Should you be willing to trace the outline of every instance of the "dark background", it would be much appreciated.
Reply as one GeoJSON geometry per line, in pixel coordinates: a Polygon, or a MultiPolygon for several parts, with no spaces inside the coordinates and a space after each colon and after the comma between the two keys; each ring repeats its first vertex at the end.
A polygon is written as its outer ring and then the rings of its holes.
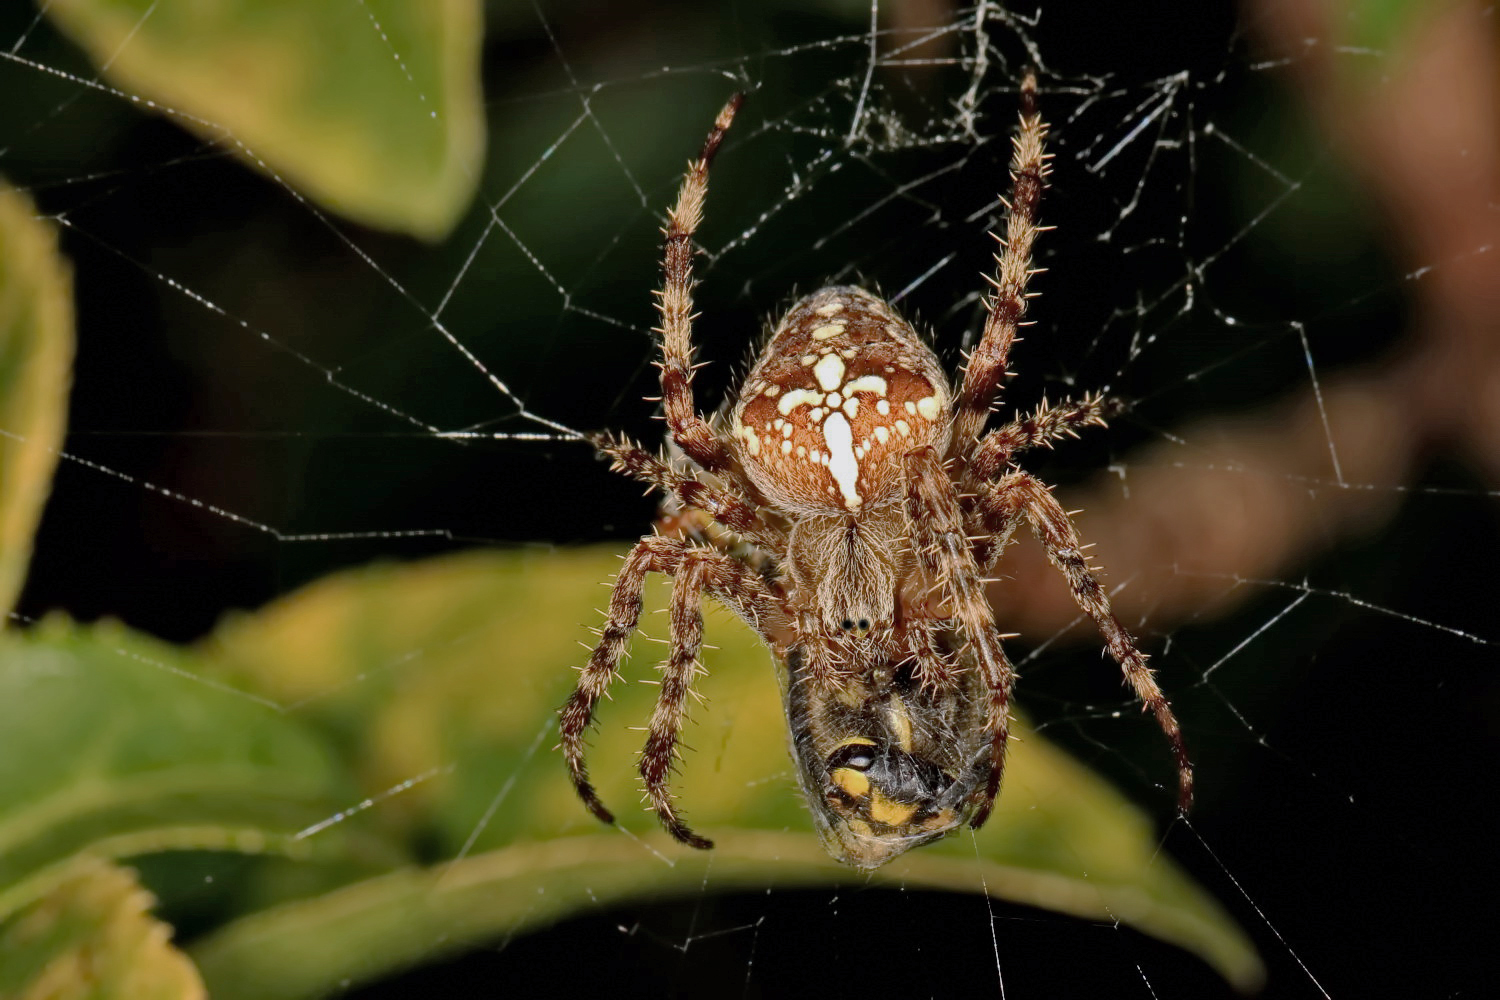
{"type": "MultiPolygon", "coordinates": [[[[164,121],[23,66],[0,62],[0,172],[70,223],[63,240],[76,272],[80,339],[68,452],[135,478],[124,483],[68,461],[60,467],[20,612],[116,617],[171,640],[196,638],[228,608],[251,607],[342,566],[481,545],[562,545],[639,535],[653,506],[574,443],[437,441],[327,389],[325,369],[440,427],[538,431],[446,347],[425,320],[286,192],[164,121]],[[286,535],[444,528],[452,538],[293,541],[286,535]],[[161,496],[144,481],[248,518],[250,527],[161,496]],[[224,307],[226,320],[163,286],[158,271],[224,307]],[[309,367],[247,336],[239,320],[315,360],[309,367]]],[[[1057,156],[1036,330],[1020,353],[1012,401],[1102,384],[1140,404],[1130,420],[1037,466],[1051,481],[1074,482],[1196,415],[1251,409],[1306,385],[1306,369],[1288,320],[1311,321],[1323,376],[1399,348],[1407,314],[1390,234],[1276,72],[1256,70],[1256,50],[1227,4],[1049,4],[1030,33],[1044,57],[1057,156]],[[1246,156],[1205,138],[1210,121],[1304,185],[1289,207],[1262,220],[1214,266],[1189,307],[1181,294],[1136,314],[1256,218],[1278,191],[1246,156]],[[1104,174],[1081,167],[1116,142],[1152,83],[1185,71],[1188,83],[1161,135],[1181,145],[1135,144],[1104,174]],[[1164,344],[1137,361],[1125,353],[1134,332],[1164,344]]],[[[1171,624],[1167,670],[1190,684],[1172,694],[1198,758],[1202,796],[1190,823],[1167,826],[1163,846],[1216,895],[1256,940],[1271,972],[1265,996],[1320,996],[1304,965],[1332,996],[1478,996],[1493,979],[1496,647],[1332,599],[1309,599],[1209,678],[1204,671],[1290,603],[1290,592],[1266,592],[1216,619],[1171,624]]],[[[867,8],[661,4],[546,7],[556,46],[531,13],[494,10],[485,54],[492,145],[483,196],[495,200],[579,111],[557,53],[583,78],[623,81],[593,99],[646,197],[640,201],[609,151],[583,130],[544,179],[501,212],[573,298],[565,303],[510,242],[492,236],[442,318],[535,412],[580,430],[609,426],[651,436],[649,328],[657,218],[714,111],[743,75],[753,92],[714,175],[703,244],[715,251],[750,224],[830,140],[785,126],[846,129],[867,8]],[[690,70],[648,79],[658,64],[690,70]]],[[[582,919],[366,990],[358,996],[552,994],[951,995],[995,991],[991,912],[1009,996],[1220,996],[1226,988],[1197,960],[1120,927],[1087,924],[972,897],[848,890],[660,900],[582,919]]],[[[901,303],[930,327],[950,364],[976,323],[972,294],[989,251],[981,230],[1009,149],[995,143],[854,151],[842,172],[702,269],[704,397],[716,400],[769,313],[829,279],[903,288],[952,250],[959,255],[901,303]],[[900,182],[960,162],[958,169],[846,226],[900,182]]],[[[1401,511],[1379,534],[1311,557],[1281,576],[1495,640],[1491,567],[1500,553],[1494,494],[1453,455],[1434,454],[1401,511]]],[[[1027,675],[1022,701],[1060,743],[1134,791],[1156,734],[1102,747],[1077,707],[1118,697],[1094,650],[1063,650],[1027,675]]],[[[441,298],[485,224],[480,212],[436,248],[337,224],[428,309],[441,298]]],[[[882,75],[882,102],[915,121],[950,118],[964,69],[882,75]]],[[[27,58],[91,77],[85,61],[43,26],[24,47],[27,58]]],[[[999,136],[1014,114],[1006,65],[986,79],[983,123],[999,136]]],[[[14,2],[0,9],[0,46],[18,38],[34,12],[14,2]]],[[[1016,69],[1026,55],[1002,26],[992,41],[1016,69]]]]}

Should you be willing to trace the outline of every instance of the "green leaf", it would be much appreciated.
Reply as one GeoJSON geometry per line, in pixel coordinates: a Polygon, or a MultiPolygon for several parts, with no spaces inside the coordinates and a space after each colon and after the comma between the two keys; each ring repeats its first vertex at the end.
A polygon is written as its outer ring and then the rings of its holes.
{"type": "Polygon", "coordinates": [[[308,2],[304,0],[206,0],[157,4],[151,0],[52,0],[43,10],[92,57],[103,76],[121,89],[154,102],[177,123],[217,143],[335,211],[363,224],[435,239],[448,232],[464,212],[478,184],[484,140],[479,68],[483,18],[478,0],[366,0],[360,3],[308,2]]]}
{"type": "Polygon", "coordinates": [[[68,267],[58,254],[55,229],[37,218],[35,209],[25,197],[0,183],[0,615],[11,610],[24,579],[33,538],[58,457],[65,428],[73,344],[72,283],[68,267]]]}
{"type": "MultiPolygon", "coordinates": [[[[82,628],[57,617],[27,631],[0,635],[0,920],[40,898],[66,878],[77,855],[124,856],[178,849],[212,849],[254,853],[273,851],[307,857],[315,846],[297,833],[351,803],[352,792],[333,759],[297,721],[270,704],[203,680],[196,665],[176,650],[113,625],[82,628]]],[[[386,867],[394,861],[388,850],[381,860],[386,867]]],[[[337,837],[318,841],[335,847],[337,837]]]]}
{"type": "MultiPolygon", "coordinates": [[[[407,964],[620,901],[703,890],[865,883],[867,877],[829,861],[812,832],[792,778],[775,669],[769,653],[728,613],[710,613],[702,707],[685,739],[692,746],[676,788],[692,824],[719,845],[708,855],[669,842],[647,814],[625,815],[632,838],[598,825],[576,800],[553,746],[556,708],[575,682],[586,625],[597,625],[618,551],[587,549],[547,553],[472,553],[411,565],[370,567],[325,579],[262,611],[224,623],[205,651],[223,680],[299,706],[300,716],[325,728],[362,772],[363,794],[382,801],[351,821],[431,845],[454,861],[434,868],[403,870],[244,918],[193,951],[215,996],[317,996],[341,981],[370,979],[407,964]]],[[[873,876],[884,885],[978,892],[1094,919],[1119,920],[1196,952],[1238,986],[1257,983],[1261,966],[1247,939],[1213,901],[1160,852],[1153,823],[1113,789],[1035,734],[1024,733],[1012,756],[1001,804],[985,829],[908,853],[873,876]]],[[[628,814],[639,795],[632,765],[657,688],[633,682],[614,686],[593,744],[593,770],[605,800],[628,814]]],[[[663,646],[637,641],[627,677],[650,680],[663,646]]],[[[648,608],[665,606],[665,585],[648,592],[648,608]]],[[[659,636],[664,622],[649,613],[644,620],[659,636]]]]}
{"type": "Polygon", "coordinates": [[[170,928],[151,918],[152,896],[139,886],[132,872],[99,859],[83,859],[69,867],[66,878],[51,892],[0,926],[0,997],[36,1000],[199,1000],[205,996],[202,982],[192,963],[170,943],[170,928]]]}

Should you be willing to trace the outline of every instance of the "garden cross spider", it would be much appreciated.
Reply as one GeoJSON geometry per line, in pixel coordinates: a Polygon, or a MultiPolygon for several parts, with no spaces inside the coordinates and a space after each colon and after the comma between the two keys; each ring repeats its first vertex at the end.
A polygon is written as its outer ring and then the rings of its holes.
{"type": "Polygon", "coordinates": [[[649,804],[673,838],[696,848],[712,847],[679,816],[668,784],[703,639],[701,599],[709,594],[745,620],[783,664],[784,699],[799,780],[826,848],[838,860],[869,870],[968,821],[977,829],[991,812],[1004,768],[1013,677],[983,584],[1019,525],[1028,521],[1139,698],[1168,737],[1179,771],[1179,808],[1191,802],[1193,774],[1177,721],[1135,642],[1110,609],[1071,520],[1045,484],[1014,465],[1015,455],[1105,422],[1110,404],[1100,395],[1050,406],[984,434],[1026,306],[1037,210],[1048,168],[1033,72],[1022,82],[1007,228],[981,342],[969,358],[956,396],[931,349],[886,301],[855,286],[826,287],[796,302],[782,318],[722,418],[700,417],[692,395],[692,240],[702,216],[709,166],[742,101],[738,94],[723,108],[697,159],[690,163],[665,229],[664,288],[658,295],[661,399],[675,455],[663,459],[621,436],[592,439],[615,468],[665,493],[664,531],[640,539],[619,571],[598,643],[561,713],[561,744],[577,794],[600,820],[613,821],[588,780],[583,740],[640,618],[644,580],[651,571],[674,578],[669,611],[670,648],[639,766],[649,804]]]}

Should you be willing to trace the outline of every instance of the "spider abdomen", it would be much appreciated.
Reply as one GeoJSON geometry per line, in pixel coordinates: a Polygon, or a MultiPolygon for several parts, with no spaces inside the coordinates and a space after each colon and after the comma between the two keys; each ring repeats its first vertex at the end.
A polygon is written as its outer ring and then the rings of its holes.
{"type": "Polygon", "coordinates": [[[901,482],[901,454],[928,444],[945,451],[950,429],[950,388],[937,358],[911,327],[890,305],[873,294],[853,286],[828,286],[800,300],[787,312],[747,378],[732,413],[733,432],[743,466],[754,484],[778,507],[797,514],[854,513],[892,499],[901,482]]]}

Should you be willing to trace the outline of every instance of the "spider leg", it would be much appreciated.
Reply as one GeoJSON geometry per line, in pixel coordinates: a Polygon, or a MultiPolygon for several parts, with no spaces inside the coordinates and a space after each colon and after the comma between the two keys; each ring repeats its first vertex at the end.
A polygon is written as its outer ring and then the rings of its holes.
{"type": "Polygon", "coordinates": [[[1093,426],[1106,427],[1107,419],[1121,411],[1121,402],[1096,393],[1079,400],[1068,399],[1049,405],[1045,399],[1037,410],[990,432],[980,439],[969,456],[967,472],[973,484],[997,478],[1017,454],[1038,447],[1051,447],[1060,440],[1078,436],[1078,430],[1093,426]]]}
{"type": "Polygon", "coordinates": [[[595,435],[591,440],[599,452],[612,460],[612,468],[674,497],[681,506],[701,510],[718,522],[758,546],[783,551],[786,541],[784,532],[765,523],[756,506],[733,491],[715,487],[677,471],[660,458],[624,436],[595,435]]]}
{"type": "Polygon", "coordinates": [[[679,841],[695,848],[710,849],[713,845],[711,841],[693,832],[676,812],[668,783],[678,755],[677,747],[693,679],[700,669],[698,656],[701,649],[703,634],[701,603],[711,563],[703,557],[685,558],[674,581],[669,611],[670,653],[664,666],[659,697],[650,721],[648,737],[640,757],[639,768],[649,803],[668,832],[679,841]]]}
{"type": "Polygon", "coordinates": [[[1007,371],[1009,354],[1026,307],[1033,244],[1038,231],[1037,212],[1048,168],[1043,145],[1046,130],[1036,106],[1036,75],[1028,70],[1021,84],[1020,130],[1015,140],[1011,169],[1013,184],[1002,254],[997,256],[997,278],[991,281],[994,290],[981,341],[968,360],[961,389],[955,402],[950,456],[966,455],[983,429],[1007,371]]]}
{"type": "Polygon", "coordinates": [[[803,665],[801,676],[805,681],[825,688],[842,689],[849,681],[852,674],[846,651],[831,647],[824,639],[822,626],[815,611],[811,609],[803,609],[797,618],[797,635],[809,638],[801,647],[803,665]]]}
{"type": "Polygon", "coordinates": [[[709,167],[741,104],[743,95],[735,94],[719,114],[697,159],[690,162],[675,204],[668,214],[663,255],[663,286],[656,303],[662,321],[655,331],[662,336],[662,361],[658,364],[664,412],[673,439],[688,457],[704,469],[729,475],[743,492],[746,487],[730,446],[696,410],[692,388],[693,350],[691,339],[693,314],[693,237],[702,219],[709,167]]]}
{"type": "Polygon", "coordinates": [[[921,687],[931,690],[951,688],[956,680],[957,667],[943,652],[938,642],[939,629],[936,620],[931,618],[913,618],[906,623],[906,644],[913,654],[915,678],[921,687]]]}
{"type": "Polygon", "coordinates": [[[1193,799],[1193,769],[1178,722],[1136,642],[1111,610],[1109,599],[1090,569],[1074,524],[1047,486],[1030,474],[1016,471],[983,488],[978,503],[987,523],[1010,523],[1019,511],[1027,517],[1054,566],[1069,580],[1075,602],[1092,619],[1105,640],[1109,652],[1145,709],[1150,710],[1169,742],[1179,771],[1178,809],[1186,813],[1193,799]]]}
{"type": "Polygon", "coordinates": [[[1009,708],[1015,673],[1005,654],[964,525],[957,495],[936,449],[927,446],[905,454],[906,510],[911,542],[919,567],[940,587],[963,634],[975,656],[990,695],[985,724],[991,738],[991,773],[970,826],[977,828],[987,819],[1001,784],[1008,738],[1009,708]]]}
{"type": "Polygon", "coordinates": [[[981,483],[978,494],[965,497],[963,503],[976,561],[984,577],[993,574],[1006,549],[1011,543],[1016,530],[1025,522],[1022,499],[1017,495],[995,493],[994,483],[981,483]]]}
{"type": "MultiPolygon", "coordinates": [[[[598,702],[616,676],[630,637],[639,624],[645,579],[652,571],[680,578],[686,573],[687,583],[673,586],[673,651],[668,663],[668,676],[679,659],[678,625],[679,590],[695,611],[705,588],[758,630],[769,646],[774,643],[766,629],[775,626],[782,616],[758,575],[720,552],[691,546],[682,540],[652,536],[641,539],[626,557],[615,583],[604,628],[575,689],[560,712],[561,747],[578,796],[595,816],[605,822],[614,822],[613,814],[603,805],[587,774],[584,740],[598,702]]],[[[702,846],[686,827],[672,817],[669,799],[667,812],[658,811],[671,834],[687,843],[702,846]]],[[[688,658],[688,681],[696,658],[696,645],[688,658]]],[[[666,700],[668,685],[664,679],[662,699],[666,700]]],[[[658,730],[653,716],[652,735],[658,730]]]]}

